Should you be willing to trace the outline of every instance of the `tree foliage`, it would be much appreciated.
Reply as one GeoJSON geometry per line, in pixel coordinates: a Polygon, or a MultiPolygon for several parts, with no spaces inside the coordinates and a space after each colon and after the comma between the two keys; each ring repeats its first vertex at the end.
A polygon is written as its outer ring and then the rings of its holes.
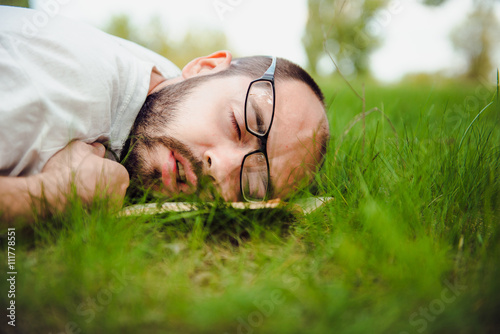
{"type": "MultiPolygon", "coordinates": [[[[332,71],[336,66],[329,59],[331,55],[343,74],[365,74],[369,73],[368,60],[370,54],[380,43],[380,31],[385,25],[383,21],[385,16],[386,22],[390,21],[390,14],[386,15],[392,4],[389,0],[308,0],[308,6],[309,14],[303,41],[307,56],[309,69],[315,73],[322,72],[323,66],[326,62],[332,71]]],[[[485,78],[492,71],[494,50],[500,43],[499,35],[500,27],[493,10],[494,4],[498,4],[500,0],[474,0],[472,11],[464,22],[454,31],[450,37],[453,44],[458,51],[464,54],[467,60],[466,76],[470,78],[485,78]]],[[[437,7],[450,2],[447,0],[419,0],[423,5],[437,7]]]]}
{"type": "Polygon", "coordinates": [[[438,6],[448,1],[446,0],[421,0],[423,4],[431,6],[438,6]]]}
{"type": "Polygon", "coordinates": [[[476,1],[473,10],[462,24],[453,31],[451,37],[454,47],[465,55],[467,62],[467,69],[466,76],[471,79],[477,79],[488,78],[494,68],[493,56],[495,48],[500,41],[500,26],[493,10],[493,1],[483,0],[485,1],[476,1]]]}
{"type": "Polygon", "coordinates": [[[310,70],[316,73],[320,71],[320,63],[329,57],[326,51],[334,58],[341,71],[347,74],[356,73],[365,75],[368,71],[368,55],[379,45],[380,40],[373,28],[378,11],[387,5],[388,0],[308,0],[308,8],[309,14],[303,39],[303,44],[305,48],[308,60],[308,66],[310,70]]]}
{"type": "Polygon", "coordinates": [[[180,40],[176,40],[170,37],[163,25],[160,17],[154,17],[146,24],[139,27],[133,24],[129,16],[123,14],[112,17],[112,18],[107,26],[104,30],[111,34],[137,43],[167,58],[181,68],[192,59],[209,54],[215,51],[228,48],[226,37],[222,31],[207,29],[202,30],[189,30],[180,40]]]}
{"type": "MultiPolygon", "coordinates": [[[[465,55],[467,62],[466,76],[470,79],[482,79],[487,78],[492,71],[494,66],[492,58],[496,47],[500,44],[500,39],[499,35],[500,27],[498,20],[494,13],[494,4],[500,2],[499,0],[473,0],[473,9],[464,22],[453,31],[450,37],[455,48],[460,52],[465,55]]],[[[447,0],[422,0],[422,3],[432,6],[439,6],[449,1],[447,0]]]]}
{"type": "Polygon", "coordinates": [[[0,0],[0,5],[14,6],[21,7],[25,7],[29,8],[29,0],[0,0]]]}

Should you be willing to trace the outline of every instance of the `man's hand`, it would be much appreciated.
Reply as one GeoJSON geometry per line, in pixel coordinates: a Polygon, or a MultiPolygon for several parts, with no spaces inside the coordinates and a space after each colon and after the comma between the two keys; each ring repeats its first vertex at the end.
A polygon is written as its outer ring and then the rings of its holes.
{"type": "Polygon", "coordinates": [[[27,177],[0,177],[0,210],[3,214],[2,218],[9,220],[19,216],[32,220],[33,207],[41,214],[45,214],[44,210],[45,206],[50,210],[60,211],[64,210],[67,204],[67,200],[74,188],[78,197],[85,203],[90,203],[93,198],[109,198],[113,204],[121,206],[129,183],[129,174],[121,164],[104,158],[105,150],[104,146],[99,143],[87,144],[80,141],[74,141],[50,158],[40,174],[27,177]]]}
{"type": "Polygon", "coordinates": [[[118,201],[121,206],[124,196],[129,183],[129,176],[127,171],[121,164],[104,158],[105,153],[105,149],[103,145],[99,143],[94,143],[90,145],[80,141],[74,141],[56,154],[50,159],[42,170],[42,174],[48,182],[53,182],[60,189],[56,189],[64,193],[69,193],[73,184],[76,188],[77,195],[87,204],[95,197],[100,198],[106,197],[110,197],[118,201]]]}

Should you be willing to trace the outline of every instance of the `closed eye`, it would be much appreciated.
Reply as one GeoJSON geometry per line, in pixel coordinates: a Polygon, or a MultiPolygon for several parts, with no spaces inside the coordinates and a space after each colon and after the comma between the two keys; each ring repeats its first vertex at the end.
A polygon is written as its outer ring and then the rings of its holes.
{"type": "Polygon", "coordinates": [[[239,140],[241,140],[241,131],[239,127],[238,123],[236,119],[233,111],[230,111],[230,115],[231,121],[236,132],[239,140]]]}

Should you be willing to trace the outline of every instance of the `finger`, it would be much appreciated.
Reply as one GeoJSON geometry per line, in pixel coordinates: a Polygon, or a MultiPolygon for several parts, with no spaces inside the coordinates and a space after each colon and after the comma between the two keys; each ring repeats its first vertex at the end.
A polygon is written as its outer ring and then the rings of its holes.
{"type": "Polygon", "coordinates": [[[104,158],[106,151],[104,145],[98,142],[93,142],[95,143],[90,144],[93,148],[92,153],[102,158],[104,158]]]}
{"type": "Polygon", "coordinates": [[[130,179],[129,174],[125,167],[119,163],[111,160],[107,160],[103,163],[105,164],[104,168],[106,171],[108,180],[115,185],[115,191],[118,191],[124,195],[129,185],[129,181],[130,179]]]}
{"type": "MultiPolygon", "coordinates": [[[[77,176],[78,180],[78,194],[88,202],[96,196],[102,198],[107,197],[120,199],[117,203],[122,202],[129,184],[129,176],[127,170],[120,164],[111,160],[100,157],[94,154],[89,154],[78,168],[77,176]]],[[[85,147],[94,149],[92,145],[89,144],[85,147]]]]}

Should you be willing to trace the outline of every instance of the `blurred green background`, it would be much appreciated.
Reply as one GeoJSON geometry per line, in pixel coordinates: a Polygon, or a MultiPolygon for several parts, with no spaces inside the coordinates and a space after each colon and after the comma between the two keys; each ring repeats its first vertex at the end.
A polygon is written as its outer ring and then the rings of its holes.
{"type": "MultiPolygon", "coordinates": [[[[88,210],[75,201],[68,213],[16,230],[16,261],[18,273],[16,284],[17,327],[0,322],[1,333],[426,333],[500,333],[500,106],[498,97],[496,16],[492,16],[498,1],[471,1],[471,10],[449,39],[466,59],[461,70],[451,73],[428,72],[408,74],[400,83],[382,84],[373,77],[368,58],[383,43],[383,36],[369,36],[366,26],[373,16],[390,9],[390,1],[309,1],[307,28],[299,38],[305,46],[308,65],[325,93],[332,136],[323,171],[317,175],[318,189],[297,196],[328,195],[335,199],[309,215],[293,215],[286,208],[272,211],[239,211],[220,205],[197,212],[135,217],[118,217],[100,202],[88,210]],[[338,65],[349,83],[337,71],[324,75],[319,69],[326,56],[328,66],[338,65]]],[[[126,14],[109,17],[105,30],[143,44],[175,60],[179,67],[192,58],[228,46],[227,38],[218,30],[195,31],[173,41],[157,17],[138,28],[126,14]]],[[[8,282],[2,278],[0,285],[2,306],[7,302],[8,282]]],[[[426,1],[425,7],[437,9],[454,1],[426,1]]],[[[1,250],[6,264],[7,252],[5,231],[1,231],[1,250]]],[[[245,2],[232,1],[245,8],[245,2]]]]}
{"type": "Polygon", "coordinates": [[[2,0],[0,4],[30,6],[45,11],[49,16],[63,14],[87,21],[110,33],[139,43],[167,57],[181,68],[191,59],[222,49],[234,50],[237,56],[250,55],[242,52],[242,45],[246,45],[243,52],[261,52],[266,50],[260,44],[286,58],[288,53],[292,59],[305,67],[316,76],[338,76],[339,71],[350,79],[368,77],[388,71],[404,58],[412,58],[404,51],[413,42],[421,47],[413,52],[420,54],[422,64],[429,62],[429,68],[408,69],[405,73],[414,78],[421,76],[418,72],[455,79],[484,80],[494,83],[495,70],[500,64],[500,41],[499,30],[500,2],[496,0],[299,0],[290,1],[200,0],[186,2],[149,0],[140,3],[127,1],[32,0],[2,0]],[[445,35],[444,39],[439,40],[444,48],[439,48],[430,42],[433,29],[436,35],[445,35]],[[387,47],[388,42],[394,51],[381,53],[377,62],[372,61],[375,53],[387,47]],[[402,18],[418,17],[419,21],[410,25],[401,23],[402,18]],[[420,35],[429,38],[429,44],[415,37],[420,35]],[[399,29],[399,39],[393,39],[395,29],[399,29]],[[391,58],[382,63],[380,57],[391,58]],[[449,53],[444,59],[440,53],[449,53]],[[428,58],[435,58],[436,65],[428,58]],[[235,30],[240,36],[235,38],[235,30]]]}

